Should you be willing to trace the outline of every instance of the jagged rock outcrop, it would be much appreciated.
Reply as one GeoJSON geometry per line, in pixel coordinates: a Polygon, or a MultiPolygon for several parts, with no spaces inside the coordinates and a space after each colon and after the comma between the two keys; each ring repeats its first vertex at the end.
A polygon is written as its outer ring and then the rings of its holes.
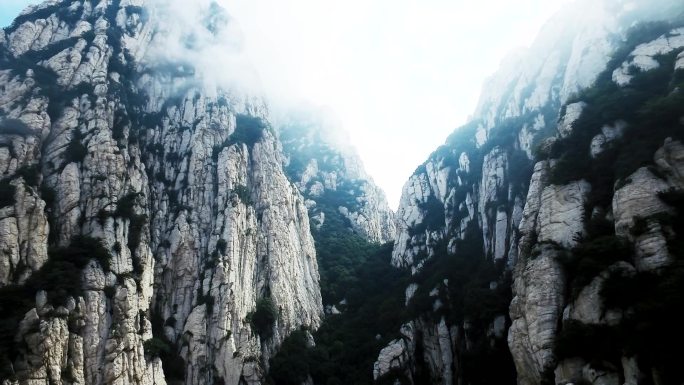
{"type": "MultiPolygon", "coordinates": [[[[202,68],[170,56],[165,62],[152,47],[163,46],[167,19],[155,2],[139,0],[53,0],[29,8],[0,34],[0,115],[0,166],[3,200],[0,212],[0,281],[3,312],[18,319],[18,330],[10,330],[14,346],[2,347],[2,379],[5,384],[53,383],[110,384],[223,383],[260,384],[269,357],[293,329],[318,326],[323,315],[315,250],[304,199],[285,175],[282,146],[270,126],[265,103],[236,89],[213,88],[203,77],[202,68]],[[260,326],[252,320],[260,299],[269,298],[272,323],[260,326]],[[9,309],[12,290],[37,294],[9,309]]],[[[209,38],[217,37],[230,21],[220,9],[206,1],[196,28],[209,38]]]]}
{"type": "Polygon", "coordinates": [[[315,226],[321,227],[325,221],[324,207],[328,206],[348,220],[353,230],[371,242],[383,243],[394,240],[396,230],[394,215],[388,204],[384,193],[364,170],[361,160],[342,130],[322,112],[312,111],[294,111],[282,119],[279,129],[285,153],[288,158],[288,173],[307,200],[307,204],[315,226]]]}
{"type": "Polygon", "coordinates": [[[401,329],[401,338],[391,341],[389,345],[381,351],[374,366],[373,377],[376,381],[383,377],[394,376],[409,383],[420,384],[419,370],[425,370],[430,373],[439,373],[443,376],[431,379],[432,383],[445,384],[453,384],[456,377],[455,373],[458,369],[457,362],[453,361],[460,344],[462,332],[457,326],[448,326],[444,318],[435,324],[431,321],[421,319],[415,320],[403,325],[401,329]],[[419,369],[418,366],[425,366],[419,369]]]}
{"type": "MultiPolygon", "coordinates": [[[[576,322],[597,327],[616,325],[622,321],[623,313],[614,308],[598,314],[595,307],[603,304],[602,289],[609,276],[631,277],[640,272],[662,272],[672,264],[672,223],[662,219],[673,214],[671,206],[659,195],[682,190],[680,172],[674,170],[681,160],[678,141],[659,136],[647,154],[631,149],[648,167],[634,167],[625,178],[608,182],[596,177],[589,168],[573,174],[572,161],[559,155],[570,146],[583,146],[572,155],[596,162],[617,162],[613,158],[626,141],[639,141],[638,126],[619,115],[609,121],[597,121],[597,105],[581,98],[583,89],[607,82],[625,88],[643,73],[660,68],[662,77],[671,76],[681,66],[681,20],[649,25],[628,35],[629,26],[653,20],[669,20],[682,12],[681,4],[663,0],[653,7],[653,3],[604,1],[592,5],[588,14],[582,3],[569,7],[548,23],[530,49],[507,58],[499,72],[486,83],[473,120],[450,136],[410,178],[405,185],[397,215],[397,235],[391,264],[411,269],[415,278],[407,291],[407,308],[416,308],[416,301],[430,301],[419,308],[443,313],[445,298],[418,294],[440,290],[433,283],[446,274],[437,267],[454,266],[434,259],[479,258],[471,244],[480,242],[482,255],[495,266],[506,266],[490,284],[490,296],[502,285],[511,285],[510,320],[503,317],[519,385],[551,381],[566,383],[583,380],[595,384],[642,378],[633,357],[624,356],[616,369],[598,369],[585,360],[556,357],[557,338],[576,322]],[[577,251],[601,229],[614,227],[614,236],[631,246],[589,280],[568,267],[577,251]],[[656,64],[642,65],[652,59],[656,64]],[[510,271],[512,283],[506,281],[510,271]]],[[[432,379],[443,379],[450,370],[456,379],[463,375],[461,356],[474,354],[471,345],[477,339],[467,312],[476,310],[459,308],[454,325],[464,331],[464,343],[454,348],[450,368],[431,368],[432,379]]],[[[479,330],[494,330],[494,320],[504,314],[489,313],[487,318],[477,320],[479,330]]],[[[414,357],[400,369],[410,376],[417,362],[414,357]]],[[[498,340],[490,333],[479,332],[495,346],[498,340]]],[[[609,237],[596,240],[594,247],[602,247],[609,237]]],[[[677,101],[678,88],[666,95],[677,101]]],[[[416,327],[430,330],[436,323],[416,327]]]]}

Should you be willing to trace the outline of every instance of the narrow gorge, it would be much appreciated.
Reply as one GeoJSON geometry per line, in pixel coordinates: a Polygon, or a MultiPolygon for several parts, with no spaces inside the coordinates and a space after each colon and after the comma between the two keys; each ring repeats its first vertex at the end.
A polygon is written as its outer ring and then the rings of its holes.
{"type": "Polygon", "coordinates": [[[674,0],[573,2],[547,22],[530,48],[509,56],[483,86],[476,112],[419,166],[404,185],[398,210],[393,212],[382,189],[374,182],[343,129],[323,111],[306,105],[275,115],[266,96],[235,84],[234,73],[227,85],[204,73],[206,64],[192,56],[205,45],[213,47],[237,26],[229,11],[212,1],[197,1],[196,24],[190,32],[173,23],[169,8],[161,0],[50,0],[26,8],[0,35],[0,381],[2,385],[199,384],[235,385],[440,384],[537,384],[650,385],[681,384],[684,333],[678,324],[684,291],[684,4],[674,0]],[[184,55],[173,55],[162,48],[179,37],[184,55]]]}

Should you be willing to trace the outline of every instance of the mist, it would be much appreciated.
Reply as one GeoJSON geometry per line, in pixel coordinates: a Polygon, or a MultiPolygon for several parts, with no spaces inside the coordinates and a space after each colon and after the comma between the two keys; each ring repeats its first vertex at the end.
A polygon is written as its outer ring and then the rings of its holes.
{"type": "MultiPolygon", "coordinates": [[[[329,115],[335,126],[346,131],[365,164],[367,171],[385,191],[392,208],[397,207],[403,184],[418,165],[475,111],[483,82],[498,69],[501,62],[509,53],[530,46],[545,23],[572,0],[484,0],[476,3],[444,0],[381,0],[370,2],[358,0],[339,1],[327,0],[147,0],[163,22],[155,43],[146,55],[148,61],[162,65],[166,62],[191,64],[208,93],[221,87],[267,98],[275,121],[306,104],[329,115]]],[[[14,14],[20,2],[27,6],[35,1],[11,0],[0,5],[0,15],[14,14]]],[[[666,13],[661,5],[676,1],[659,0],[649,9],[666,13]]],[[[633,1],[615,1],[628,8],[633,1]]]]}
{"type": "MultiPolygon", "coordinates": [[[[369,173],[385,192],[392,207],[397,207],[403,184],[415,169],[456,128],[466,122],[475,109],[483,80],[497,69],[502,58],[511,50],[529,45],[547,19],[571,0],[528,0],[514,2],[487,0],[477,4],[442,0],[421,1],[325,1],[302,0],[280,1],[218,0],[231,16],[231,27],[220,37],[199,33],[210,43],[194,54],[207,82],[224,81],[250,88],[251,92],[265,95],[276,121],[303,104],[325,111],[340,128],[348,132],[351,142],[357,149],[369,173]],[[235,76],[225,70],[247,60],[256,70],[258,78],[235,76]],[[218,37],[227,39],[229,50],[219,51],[218,37]]],[[[191,17],[200,20],[202,15],[191,11],[186,1],[165,2],[189,27],[202,25],[186,21],[191,17]]],[[[175,57],[187,57],[182,46],[170,49],[175,57]]],[[[194,0],[207,8],[208,1],[194,0]]]]}

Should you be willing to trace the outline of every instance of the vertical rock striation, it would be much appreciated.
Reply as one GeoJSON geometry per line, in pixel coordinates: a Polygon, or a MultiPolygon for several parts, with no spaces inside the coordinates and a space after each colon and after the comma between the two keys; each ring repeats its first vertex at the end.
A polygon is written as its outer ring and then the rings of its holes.
{"type": "MultiPolygon", "coordinates": [[[[26,9],[11,26],[0,32],[0,81],[3,91],[0,97],[0,168],[4,201],[0,210],[0,281],[3,311],[9,311],[10,294],[18,291],[36,296],[13,308],[7,319],[18,318],[17,328],[3,331],[12,343],[2,349],[2,378],[5,384],[57,383],[106,384],[227,383],[260,383],[269,357],[292,330],[320,325],[322,310],[316,254],[304,199],[285,175],[283,149],[270,124],[265,103],[238,90],[210,87],[200,68],[171,57],[164,61],[151,51],[164,42],[165,19],[156,4],[140,0],[54,0],[26,9]],[[256,304],[266,298],[272,305],[272,321],[260,328],[255,320],[256,304]]],[[[215,17],[197,21],[204,34],[217,35],[232,21],[208,1],[201,13],[215,17]]]]}

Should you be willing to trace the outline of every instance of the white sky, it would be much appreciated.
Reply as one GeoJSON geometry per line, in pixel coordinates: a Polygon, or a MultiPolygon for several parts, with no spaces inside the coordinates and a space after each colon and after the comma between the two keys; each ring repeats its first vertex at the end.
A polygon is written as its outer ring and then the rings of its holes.
{"type": "MultiPolygon", "coordinates": [[[[239,23],[244,34],[246,51],[260,75],[264,88],[276,107],[304,102],[328,107],[349,133],[369,173],[385,191],[392,208],[397,208],[403,184],[415,169],[456,128],[464,123],[475,108],[483,81],[497,69],[500,62],[509,51],[531,43],[544,22],[570,0],[218,0],[239,23]]],[[[0,25],[7,25],[24,5],[37,2],[28,0],[0,0],[0,25]]]]}

